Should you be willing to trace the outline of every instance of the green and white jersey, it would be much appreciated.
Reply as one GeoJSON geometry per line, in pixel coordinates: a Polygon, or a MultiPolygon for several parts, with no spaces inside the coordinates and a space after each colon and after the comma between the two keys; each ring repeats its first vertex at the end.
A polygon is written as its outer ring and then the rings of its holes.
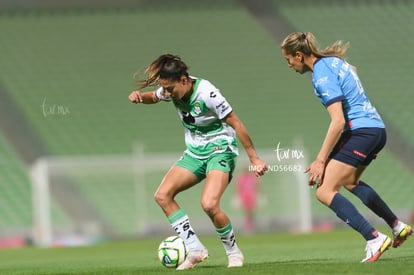
{"type": "Polygon", "coordinates": [[[203,159],[207,158],[213,154],[228,151],[238,154],[237,141],[235,130],[229,125],[222,121],[226,116],[232,112],[232,108],[220,92],[213,84],[206,80],[190,77],[195,81],[193,92],[188,103],[181,100],[175,100],[165,95],[162,86],[156,90],[156,96],[163,101],[173,102],[177,110],[179,116],[185,129],[185,141],[187,149],[185,152],[194,157],[199,159],[203,159]]]}

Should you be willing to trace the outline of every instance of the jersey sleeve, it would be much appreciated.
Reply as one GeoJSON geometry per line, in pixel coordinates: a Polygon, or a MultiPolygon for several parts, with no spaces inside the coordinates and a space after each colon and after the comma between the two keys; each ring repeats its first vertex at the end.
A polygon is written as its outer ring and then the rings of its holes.
{"type": "Polygon", "coordinates": [[[215,113],[220,120],[225,118],[226,116],[232,112],[232,108],[225,98],[218,89],[215,89],[211,91],[206,95],[207,97],[205,101],[206,102],[206,106],[215,113]]]}
{"type": "Polygon", "coordinates": [[[317,72],[314,71],[313,79],[313,83],[314,91],[316,95],[319,99],[322,104],[326,107],[336,102],[340,101],[344,99],[344,95],[340,86],[338,79],[338,75],[324,64],[318,64],[323,68],[318,68],[317,72]]]}
{"type": "Polygon", "coordinates": [[[160,100],[162,101],[166,101],[168,102],[172,100],[170,96],[166,96],[164,92],[164,88],[163,87],[159,87],[155,92],[156,97],[160,100]]]}

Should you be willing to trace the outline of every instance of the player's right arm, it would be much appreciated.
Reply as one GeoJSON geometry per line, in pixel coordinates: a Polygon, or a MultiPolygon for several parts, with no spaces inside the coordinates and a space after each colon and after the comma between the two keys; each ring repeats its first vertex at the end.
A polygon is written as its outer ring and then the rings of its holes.
{"type": "Polygon", "coordinates": [[[132,103],[139,104],[137,103],[148,104],[152,104],[157,103],[161,100],[157,97],[156,92],[157,91],[142,92],[138,91],[134,91],[129,95],[129,99],[132,103]]]}

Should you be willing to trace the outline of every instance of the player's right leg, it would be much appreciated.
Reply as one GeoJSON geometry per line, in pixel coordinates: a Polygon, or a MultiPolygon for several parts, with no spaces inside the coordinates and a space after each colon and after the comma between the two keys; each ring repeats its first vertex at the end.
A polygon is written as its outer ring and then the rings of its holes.
{"type": "Polygon", "coordinates": [[[188,216],[182,208],[180,208],[174,197],[179,193],[197,184],[200,180],[196,175],[187,169],[179,166],[173,166],[167,173],[157,190],[154,197],[156,201],[162,209],[167,217],[171,225],[176,232],[184,241],[188,250],[189,251],[185,261],[176,269],[178,270],[189,269],[195,267],[194,266],[208,257],[208,251],[200,241],[190,223],[188,216]]]}
{"type": "Polygon", "coordinates": [[[177,194],[195,185],[200,181],[198,177],[193,173],[187,169],[179,166],[173,166],[167,173],[164,177],[161,183],[155,193],[154,198],[157,203],[161,208],[167,217],[174,213],[176,211],[180,209],[179,205],[174,199],[177,194]]]}

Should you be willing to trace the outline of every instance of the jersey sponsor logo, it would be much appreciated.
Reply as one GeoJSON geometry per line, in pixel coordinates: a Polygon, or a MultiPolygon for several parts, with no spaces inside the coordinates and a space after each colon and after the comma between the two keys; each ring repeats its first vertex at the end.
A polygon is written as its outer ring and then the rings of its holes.
{"type": "Polygon", "coordinates": [[[211,93],[210,91],[210,98],[215,98],[217,96],[215,92],[216,91],[212,91],[211,93]]]}
{"type": "Polygon", "coordinates": [[[192,113],[182,111],[183,119],[182,119],[185,123],[190,124],[195,123],[195,118],[190,114],[192,113]]]}

